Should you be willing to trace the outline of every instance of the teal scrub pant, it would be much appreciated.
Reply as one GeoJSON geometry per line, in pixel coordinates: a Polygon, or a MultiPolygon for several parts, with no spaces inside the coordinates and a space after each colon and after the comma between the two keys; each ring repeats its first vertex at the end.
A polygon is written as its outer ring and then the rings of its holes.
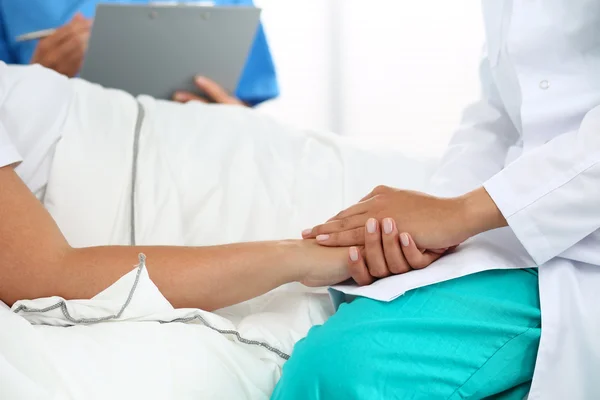
{"type": "Polygon", "coordinates": [[[305,339],[297,344],[289,361],[284,365],[282,377],[271,398],[277,400],[304,400],[455,399],[497,399],[522,400],[530,389],[541,332],[541,324],[537,269],[497,271],[488,271],[414,290],[389,303],[360,298],[342,306],[324,325],[313,328],[305,339]]]}

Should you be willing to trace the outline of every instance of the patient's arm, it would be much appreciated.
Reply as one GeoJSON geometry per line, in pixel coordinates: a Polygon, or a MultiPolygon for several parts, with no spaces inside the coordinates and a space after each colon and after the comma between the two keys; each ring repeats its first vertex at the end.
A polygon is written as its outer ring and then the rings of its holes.
{"type": "Polygon", "coordinates": [[[252,298],[288,282],[300,281],[313,287],[341,282],[349,277],[346,267],[346,249],[325,248],[308,241],[294,241],[250,243],[200,248],[184,247],[119,247],[113,246],[77,249],[71,248],[50,215],[10,167],[0,168],[0,299],[11,306],[16,300],[55,296],[60,296],[69,299],[83,299],[92,297],[109,286],[133,268],[137,261],[137,254],[143,252],[147,257],[147,266],[150,276],[166,298],[176,307],[214,310],[252,298]]]}

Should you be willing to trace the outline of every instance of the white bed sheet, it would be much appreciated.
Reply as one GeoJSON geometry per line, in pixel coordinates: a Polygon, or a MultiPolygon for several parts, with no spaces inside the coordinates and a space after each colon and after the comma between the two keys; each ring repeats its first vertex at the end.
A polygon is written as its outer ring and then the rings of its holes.
{"type": "Polygon", "coordinates": [[[219,315],[198,310],[174,310],[160,293],[144,269],[136,269],[91,300],[68,301],[58,298],[51,298],[17,302],[10,311],[3,307],[0,314],[0,399],[267,399],[280,376],[282,366],[297,341],[305,335],[310,327],[324,322],[332,311],[327,296],[317,294],[273,292],[245,306],[254,311],[248,315],[237,313],[235,322],[219,315]],[[97,324],[81,324],[80,319],[101,319],[118,314],[116,318],[97,324]],[[53,306],[63,303],[63,308],[53,306]]]}
{"type": "MultiPolygon", "coordinates": [[[[361,198],[378,183],[419,190],[435,162],[411,158],[389,146],[359,147],[333,134],[297,131],[240,107],[219,107],[196,104],[181,106],[141,97],[146,113],[140,144],[135,211],[138,244],[201,245],[297,237],[302,229],[321,221],[361,198]]],[[[221,334],[201,324],[160,324],[155,321],[201,313],[209,320],[236,330],[244,338],[260,341],[289,354],[294,344],[314,325],[324,322],[333,310],[325,290],[317,293],[290,285],[246,303],[212,314],[194,310],[173,310],[149,279],[145,279],[135,305],[119,321],[87,326],[61,327],[32,324],[71,325],[54,309],[50,315],[17,315],[0,306],[0,399],[253,399],[267,399],[277,380],[284,360],[266,348],[239,343],[235,336],[221,334]]],[[[137,101],[124,93],[106,90],[82,81],[74,81],[77,94],[58,147],[44,203],[74,247],[130,243],[132,146],[137,107],[137,101]]],[[[91,301],[67,303],[66,308],[80,317],[106,315],[121,307],[130,274],[91,301]]],[[[35,308],[56,304],[57,299],[41,299],[17,304],[35,308]]]]}

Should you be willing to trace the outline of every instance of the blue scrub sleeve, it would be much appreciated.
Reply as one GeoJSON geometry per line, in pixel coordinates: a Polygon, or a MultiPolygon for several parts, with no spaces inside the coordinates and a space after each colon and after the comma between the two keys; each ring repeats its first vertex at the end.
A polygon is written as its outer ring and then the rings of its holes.
{"type": "Polygon", "coordinates": [[[14,58],[10,50],[7,35],[6,29],[6,25],[4,21],[4,17],[2,8],[0,8],[0,61],[3,61],[8,64],[15,63],[14,58]]]}
{"type": "MultiPolygon", "coordinates": [[[[254,43],[250,50],[245,67],[240,79],[236,93],[236,97],[250,105],[254,106],[260,103],[274,98],[278,96],[280,92],[274,63],[262,24],[261,24],[257,31],[254,43]]],[[[243,6],[253,6],[252,0],[240,0],[232,3],[243,6]]]]}

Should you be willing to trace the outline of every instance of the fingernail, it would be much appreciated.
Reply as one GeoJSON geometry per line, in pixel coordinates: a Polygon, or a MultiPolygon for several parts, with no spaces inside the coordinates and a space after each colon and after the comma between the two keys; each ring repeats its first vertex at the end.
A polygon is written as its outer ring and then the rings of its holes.
{"type": "Polygon", "coordinates": [[[182,93],[175,93],[174,98],[174,100],[179,101],[184,101],[186,100],[186,96],[182,93]]]}
{"type": "Polygon", "coordinates": [[[384,233],[387,234],[391,234],[393,229],[393,223],[391,218],[386,218],[385,220],[384,218],[383,225],[384,233]]]}
{"type": "Polygon", "coordinates": [[[206,83],[206,79],[202,76],[199,76],[195,77],[195,82],[199,85],[204,85],[206,83]]]}
{"type": "Polygon", "coordinates": [[[358,261],[358,251],[356,247],[351,247],[349,250],[349,254],[350,260],[354,262],[358,261]]]}
{"type": "Polygon", "coordinates": [[[312,233],[312,229],[307,229],[302,231],[302,236],[305,237],[303,236],[308,236],[312,233]]]}
{"type": "Polygon", "coordinates": [[[410,243],[410,240],[408,234],[404,233],[403,232],[400,236],[401,242],[404,247],[408,247],[410,243]]]}
{"type": "Polygon", "coordinates": [[[318,235],[316,238],[317,241],[320,242],[325,241],[329,239],[329,235],[318,235]]]}
{"type": "Polygon", "coordinates": [[[370,233],[375,233],[376,231],[376,220],[372,218],[367,221],[367,232],[370,233]]]}

